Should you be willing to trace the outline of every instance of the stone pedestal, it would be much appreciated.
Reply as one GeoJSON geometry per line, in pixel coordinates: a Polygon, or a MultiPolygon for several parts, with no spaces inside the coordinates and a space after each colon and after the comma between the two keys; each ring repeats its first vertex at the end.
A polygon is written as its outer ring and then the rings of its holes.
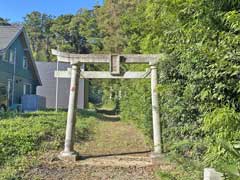
{"type": "Polygon", "coordinates": [[[223,174],[219,172],[218,173],[215,169],[211,168],[205,168],[204,171],[204,180],[223,180],[223,174]]]}
{"type": "Polygon", "coordinates": [[[159,165],[164,163],[164,155],[162,153],[158,153],[152,152],[150,156],[152,164],[155,165],[159,165]]]}
{"type": "Polygon", "coordinates": [[[61,160],[74,162],[80,159],[80,157],[79,153],[78,153],[74,151],[70,152],[66,152],[62,151],[59,155],[58,158],[61,160]]]}

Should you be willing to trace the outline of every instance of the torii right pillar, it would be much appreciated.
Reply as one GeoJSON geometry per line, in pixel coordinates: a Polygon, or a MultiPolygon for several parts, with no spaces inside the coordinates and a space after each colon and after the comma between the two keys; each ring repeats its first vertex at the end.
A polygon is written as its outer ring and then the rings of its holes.
{"type": "Polygon", "coordinates": [[[150,63],[151,71],[151,87],[152,105],[152,111],[153,129],[153,134],[154,150],[151,156],[153,161],[153,163],[158,162],[162,155],[162,150],[161,131],[160,116],[159,109],[159,105],[157,89],[157,84],[158,80],[157,75],[157,63],[150,63]]]}

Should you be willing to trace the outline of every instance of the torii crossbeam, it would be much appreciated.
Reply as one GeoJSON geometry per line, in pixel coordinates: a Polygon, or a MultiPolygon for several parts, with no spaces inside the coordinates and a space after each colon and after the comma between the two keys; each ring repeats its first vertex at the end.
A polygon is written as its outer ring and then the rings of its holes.
{"type": "Polygon", "coordinates": [[[76,115],[78,94],[78,85],[79,79],[136,79],[151,78],[151,85],[152,107],[153,129],[154,152],[152,154],[152,158],[157,158],[161,156],[162,152],[160,120],[159,111],[159,106],[157,90],[157,65],[158,61],[165,57],[163,54],[153,54],[149,55],[131,54],[122,54],[118,55],[114,54],[75,54],[60,52],[56,50],[52,50],[52,54],[57,56],[59,62],[66,62],[71,64],[71,68],[66,71],[55,71],[55,77],[64,78],[71,78],[70,90],[68,112],[66,132],[64,151],[60,154],[59,158],[66,160],[76,160],[78,157],[78,153],[74,151],[74,135],[76,119],[76,115]],[[122,72],[120,66],[125,63],[128,64],[150,64],[150,69],[145,71],[137,72],[122,72]],[[80,64],[98,64],[100,63],[109,64],[109,71],[84,71],[80,72],[80,64]]]}

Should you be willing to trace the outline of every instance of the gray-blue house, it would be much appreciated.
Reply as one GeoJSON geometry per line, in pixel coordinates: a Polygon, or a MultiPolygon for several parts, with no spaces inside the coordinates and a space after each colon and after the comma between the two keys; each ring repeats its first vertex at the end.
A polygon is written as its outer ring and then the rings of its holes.
{"type": "Polygon", "coordinates": [[[31,52],[31,51],[26,33],[23,27],[17,26],[0,26],[0,108],[13,107],[21,103],[21,96],[28,94],[36,94],[36,87],[42,84],[31,52]]]}

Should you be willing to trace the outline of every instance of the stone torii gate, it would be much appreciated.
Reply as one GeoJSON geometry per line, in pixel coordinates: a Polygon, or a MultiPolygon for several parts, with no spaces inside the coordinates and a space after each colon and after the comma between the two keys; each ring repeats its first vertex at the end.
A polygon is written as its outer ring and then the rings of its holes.
{"type": "Polygon", "coordinates": [[[153,132],[154,150],[151,157],[155,159],[160,157],[162,153],[161,134],[160,122],[158,97],[157,90],[157,64],[160,59],[164,57],[162,54],[141,55],[133,54],[122,54],[118,55],[112,54],[98,54],[100,55],[92,54],[78,54],[66,53],[55,50],[52,50],[52,54],[57,56],[58,62],[66,62],[71,64],[71,68],[66,71],[55,71],[55,77],[62,78],[71,78],[70,90],[67,121],[64,151],[60,153],[59,158],[65,160],[78,160],[79,155],[74,149],[74,135],[76,119],[76,115],[78,94],[79,79],[120,79],[134,79],[151,78],[151,85],[152,107],[153,132]],[[122,72],[120,66],[122,63],[131,64],[149,64],[151,70],[148,72],[140,71],[142,72],[122,72]],[[80,72],[80,68],[81,64],[103,64],[109,64],[109,71],[84,71],[80,72]]]}

